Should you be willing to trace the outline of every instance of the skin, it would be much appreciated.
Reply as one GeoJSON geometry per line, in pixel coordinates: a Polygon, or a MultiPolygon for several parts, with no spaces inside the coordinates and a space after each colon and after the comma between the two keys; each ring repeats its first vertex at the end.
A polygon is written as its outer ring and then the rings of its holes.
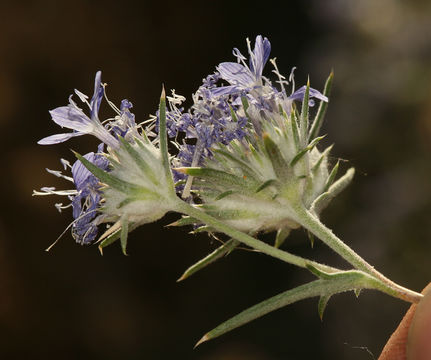
{"type": "Polygon", "coordinates": [[[424,298],[416,305],[412,305],[405,315],[400,324],[388,341],[380,355],[379,360],[431,360],[431,283],[423,290],[424,298]]]}

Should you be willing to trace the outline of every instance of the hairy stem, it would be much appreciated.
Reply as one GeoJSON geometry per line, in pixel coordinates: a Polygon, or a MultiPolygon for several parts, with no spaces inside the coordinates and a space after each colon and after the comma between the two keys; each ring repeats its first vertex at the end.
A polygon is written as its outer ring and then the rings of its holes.
{"type": "Polygon", "coordinates": [[[342,241],[314,215],[302,206],[298,206],[295,210],[298,217],[297,221],[305,228],[312,233],[357,269],[369,274],[386,284],[395,291],[397,295],[393,295],[410,303],[417,303],[422,299],[423,295],[403,287],[395,283],[379,272],[342,241]]]}
{"type": "Polygon", "coordinates": [[[235,229],[187,203],[178,199],[176,208],[175,210],[199,220],[217,230],[229,236],[254,249],[273,257],[302,268],[307,268],[307,265],[311,265],[325,272],[332,273],[340,271],[339,269],[321,264],[292,254],[269,245],[242,232],[235,229]]]}

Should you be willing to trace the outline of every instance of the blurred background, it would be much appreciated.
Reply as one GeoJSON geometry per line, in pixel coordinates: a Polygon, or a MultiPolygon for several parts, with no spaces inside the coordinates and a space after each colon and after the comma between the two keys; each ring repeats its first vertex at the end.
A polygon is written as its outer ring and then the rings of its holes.
{"type": "MultiPolygon", "coordinates": [[[[323,213],[323,221],[362,256],[395,281],[419,292],[431,279],[430,261],[431,243],[431,5],[429,1],[359,0],[235,2],[231,1],[72,1],[1,1],[0,5],[0,104],[2,196],[5,200],[0,219],[0,357],[4,359],[223,359],[375,359],[409,305],[380,293],[363,292],[358,300],[350,292],[331,299],[321,323],[317,313],[317,299],[306,300],[273,313],[193,350],[193,345],[206,331],[251,305],[312,279],[308,273],[260,254],[237,251],[180,284],[175,281],[187,267],[214,249],[218,244],[204,235],[190,236],[186,230],[163,227],[177,218],[174,214],[137,230],[129,236],[129,257],[124,257],[117,245],[107,248],[102,258],[95,246],[84,247],[76,245],[68,232],[49,254],[44,251],[70,223],[70,212],[59,214],[53,204],[65,200],[52,197],[31,197],[32,190],[45,186],[68,188],[70,184],[47,173],[44,168],[61,169],[60,157],[73,160],[70,147],[83,153],[95,150],[97,139],[82,137],[48,148],[35,144],[40,138],[59,132],[47,111],[65,104],[74,87],[91,96],[95,71],[102,70],[111,100],[118,104],[124,97],[132,101],[137,119],[143,121],[156,110],[162,83],[188,98],[220,61],[233,61],[232,48],[237,47],[246,54],[245,38],[261,34],[269,38],[281,72],[287,75],[297,65],[296,83],[302,86],[309,74],[313,88],[322,89],[326,76],[334,69],[335,81],[323,133],[327,133],[326,144],[335,143],[334,158],[344,158],[343,167],[353,166],[358,170],[352,185],[323,213]]],[[[347,266],[317,241],[312,250],[304,232],[297,229],[284,245],[289,251],[340,266],[347,266]]],[[[271,76],[269,65],[264,74],[271,76]]]]}

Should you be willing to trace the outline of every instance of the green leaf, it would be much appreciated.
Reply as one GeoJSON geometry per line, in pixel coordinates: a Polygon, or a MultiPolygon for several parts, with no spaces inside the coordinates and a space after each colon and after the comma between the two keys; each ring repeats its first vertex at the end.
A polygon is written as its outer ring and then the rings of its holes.
{"type": "Polygon", "coordinates": [[[102,241],[99,245],[98,248],[102,255],[103,255],[103,248],[104,248],[110,245],[120,238],[121,233],[121,229],[119,229],[113,233],[102,241]]]}
{"type": "Polygon", "coordinates": [[[119,136],[118,138],[121,143],[123,147],[133,160],[138,166],[145,175],[146,176],[155,184],[159,182],[154,173],[152,169],[142,157],[133,147],[133,146],[122,137],[119,136]]]}
{"type": "Polygon", "coordinates": [[[263,138],[265,149],[271,161],[274,171],[278,178],[283,179],[288,179],[290,171],[289,165],[284,158],[281,153],[277,144],[270,138],[269,134],[263,133],[263,138]]]}
{"type": "Polygon", "coordinates": [[[300,126],[302,144],[303,143],[308,141],[308,133],[307,135],[309,124],[309,100],[310,82],[308,78],[306,88],[303,99],[301,112],[300,119],[300,126]]]}
{"type": "Polygon", "coordinates": [[[290,234],[291,230],[290,228],[280,228],[282,229],[278,229],[276,236],[274,247],[278,248],[283,244],[285,240],[288,236],[290,234]]]}
{"type": "Polygon", "coordinates": [[[258,193],[270,186],[275,184],[278,181],[274,179],[269,179],[263,183],[256,189],[255,193],[258,193]]]}
{"type": "Polygon", "coordinates": [[[193,274],[209,265],[224,256],[228,254],[239,245],[238,241],[231,239],[219,247],[214,251],[207,256],[188,268],[183,274],[177,281],[178,282],[182,281],[189,277],[193,274]]]}
{"type": "Polygon", "coordinates": [[[196,224],[200,223],[200,221],[189,216],[183,216],[182,218],[172,223],[167,225],[167,226],[171,227],[184,226],[196,224]]]}
{"type": "Polygon", "coordinates": [[[290,165],[291,166],[293,167],[305,154],[316,146],[318,142],[324,138],[326,136],[320,136],[322,137],[315,138],[308,146],[303,149],[291,160],[290,165]]]}
{"type": "Polygon", "coordinates": [[[311,244],[311,248],[313,248],[314,247],[315,237],[311,232],[307,230],[307,234],[311,244]]]}
{"type": "Polygon", "coordinates": [[[250,188],[255,182],[251,183],[252,179],[242,178],[223,171],[209,168],[193,167],[189,167],[187,168],[176,168],[175,170],[186,174],[195,177],[199,177],[215,183],[222,187],[228,188],[233,186],[239,190],[244,190],[244,188],[250,188]]]}
{"type": "Polygon", "coordinates": [[[337,161],[336,165],[335,165],[331,171],[331,172],[328,177],[327,181],[324,187],[324,192],[326,192],[327,191],[334,181],[336,177],[338,171],[339,165],[339,161],[337,161]]]}
{"type": "Polygon", "coordinates": [[[165,172],[166,178],[171,180],[173,182],[171,173],[170,168],[168,148],[167,140],[166,121],[166,97],[164,88],[163,86],[160,99],[159,112],[159,145],[162,157],[162,161],[165,172]]]}
{"type": "Polygon", "coordinates": [[[244,110],[244,111],[246,114],[248,118],[247,111],[247,110],[249,107],[248,99],[244,96],[243,97],[242,95],[241,100],[244,110]]]}
{"type": "Polygon", "coordinates": [[[255,174],[254,170],[245,162],[229,152],[221,149],[214,149],[214,152],[223,156],[239,166],[239,167],[246,176],[254,179],[256,175],[255,174]]]}
{"type": "Polygon", "coordinates": [[[333,145],[331,145],[325,149],[321,154],[317,162],[313,165],[312,169],[311,169],[313,173],[316,173],[319,169],[320,166],[323,161],[323,159],[327,158],[329,154],[333,147],[333,145]]]}
{"type": "Polygon", "coordinates": [[[318,310],[319,316],[321,321],[323,321],[323,319],[324,311],[331,296],[327,295],[323,295],[325,296],[321,296],[318,303],[318,310]]]}
{"type": "Polygon", "coordinates": [[[129,225],[128,220],[127,218],[123,218],[121,222],[121,236],[120,238],[122,251],[124,255],[127,255],[127,250],[126,252],[127,245],[128,231],[129,225]]]}
{"type": "Polygon", "coordinates": [[[220,200],[234,193],[235,192],[231,190],[227,190],[229,191],[226,191],[222,193],[215,198],[216,202],[218,200],[220,200]]]}
{"type": "Polygon", "coordinates": [[[293,138],[296,150],[297,149],[301,148],[300,147],[299,130],[298,125],[298,117],[295,109],[294,107],[291,113],[290,120],[292,131],[293,138]]]}
{"type": "Polygon", "coordinates": [[[226,321],[204,335],[195,347],[204,342],[217,337],[260,317],[268,313],[303,299],[319,296],[320,297],[326,297],[334,294],[352,290],[356,288],[367,288],[380,290],[382,283],[378,280],[360,271],[345,271],[333,275],[327,280],[322,279],[313,281],[282,293],[266,300],[251,307],[226,321]]]}
{"type": "Polygon", "coordinates": [[[344,190],[350,183],[353,178],[354,174],[354,168],[349,168],[347,172],[329,187],[329,189],[314,200],[310,207],[310,211],[318,215],[323,209],[327,207],[331,200],[344,190]]]}
{"type": "Polygon", "coordinates": [[[73,151],[78,160],[81,161],[84,166],[95,176],[102,182],[121,192],[128,194],[133,193],[137,193],[142,192],[143,188],[137,185],[121,180],[106,172],[102,170],[79,154],[73,151]]]}
{"type": "MultiPolygon", "coordinates": [[[[327,109],[328,103],[322,100],[320,103],[317,113],[313,121],[310,131],[309,135],[309,139],[315,138],[319,133],[320,131],[321,126],[323,122],[325,114],[327,109]]],[[[332,84],[334,74],[331,70],[331,72],[329,76],[326,81],[324,88],[323,95],[329,98],[330,92],[331,92],[332,84]]]]}

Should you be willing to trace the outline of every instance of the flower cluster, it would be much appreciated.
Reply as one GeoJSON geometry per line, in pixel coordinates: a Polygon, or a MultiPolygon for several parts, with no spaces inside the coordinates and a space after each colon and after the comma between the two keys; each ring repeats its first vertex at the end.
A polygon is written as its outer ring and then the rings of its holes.
{"type": "Polygon", "coordinates": [[[136,124],[134,114],[130,112],[133,104],[124,98],[119,108],[106,98],[105,86],[101,81],[101,72],[96,72],[94,92],[91,102],[87,101],[88,97],[76,89],[75,93],[83,103],[89,107],[90,117],[69,96],[69,105],[50,111],[53,121],[59,125],[73,130],[73,132],[53,135],[42,139],[38,143],[44,145],[54,144],[66,141],[73,137],[90,134],[102,141],[97,150],[79,157],[72,165],[64,159],[60,160],[66,169],[70,169],[72,177],[63,175],[61,171],[47,170],[51,173],[72,182],[76,188],[72,190],[57,190],[52,187],[45,187],[38,191],[34,191],[34,195],[66,195],[70,201],[69,205],[55,204],[59,211],[71,206],[74,220],[71,224],[72,234],[78,244],[92,244],[97,238],[99,225],[105,222],[115,223],[100,239],[113,235],[119,238],[119,229],[126,227],[130,230],[143,223],[156,220],[164,215],[169,209],[165,194],[170,185],[166,178],[159,175],[163,171],[160,153],[154,142],[149,140],[145,132],[139,132],[140,126],[136,124]],[[116,114],[113,118],[100,121],[98,113],[104,97],[116,114]]]}
{"type": "Polygon", "coordinates": [[[79,135],[90,134],[102,141],[97,152],[83,155],[71,167],[72,177],[63,176],[75,184],[76,190],[58,191],[52,188],[45,188],[35,194],[56,194],[69,196],[73,210],[72,234],[78,243],[87,244],[96,240],[98,226],[104,222],[116,223],[101,238],[114,234],[117,239],[122,228],[130,229],[146,222],[156,220],[170,210],[175,210],[174,189],[171,175],[176,183],[175,190],[190,203],[200,203],[201,210],[246,233],[255,234],[260,231],[276,231],[285,237],[291,229],[301,226],[294,209],[300,203],[317,215],[328,201],[346,185],[352,174],[348,175],[343,183],[331,188],[336,169],[329,173],[327,157],[330,149],[320,152],[315,148],[320,139],[317,135],[325,112],[331,77],[325,95],[307,85],[295,91],[293,70],[288,80],[279,73],[275,61],[271,60],[277,78],[278,88],[263,73],[272,49],[268,38],[257,36],[253,49],[247,38],[249,61],[237,48],[232,51],[237,61],[220,63],[213,74],[207,76],[192,97],[193,105],[186,111],[182,106],[185,98],[173,92],[168,98],[167,108],[161,108],[145,126],[136,124],[134,115],[130,111],[133,105],[125,99],[118,108],[107,99],[100,71],[96,75],[93,95],[89,103],[87,96],[75,89],[75,93],[90,110],[89,116],[69,97],[69,105],[50,111],[53,122],[74,132],[54,135],[40,140],[38,144],[55,144],[79,135]],[[168,156],[167,164],[163,164],[163,149],[159,146],[163,142],[162,121],[166,134],[177,147],[177,154],[168,156]],[[100,122],[98,112],[104,97],[117,116],[100,122]],[[320,100],[320,106],[314,122],[309,122],[309,107],[314,105],[314,99],[320,100]]]}
{"type": "Polygon", "coordinates": [[[78,136],[89,134],[101,141],[96,151],[83,155],[75,153],[77,160],[71,165],[67,160],[61,160],[65,170],[71,170],[71,176],[49,169],[50,173],[73,183],[75,188],[71,190],[57,190],[52,187],[44,187],[34,195],[61,195],[69,197],[69,205],[55,204],[59,212],[71,206],[74,219],[70,226],[75,240],[81,244],[99,243],[100,250],[119,239],[125,254],[128,233],[140,225],[160,219],[170,210],[184,215],[172,225],[192,225],[196,231],[219,232],[231,238],[213,252],[187,269],[180,281],[232,251],[241,243],[255,250],[312,272],[318,279],[273,297],[244,311],[207,333],[198,343],[214,338],[269,312],[299,300],[316,296],[320,298],[318,308],[321,318],[331,295],[352,290],[358,295],[361,289],[374,289],[413,303],[418,303],[423,296],[396,284],[380,273],[351,249],[319,220],[320,213],[338,193],[348,185],[355,171],[351,169],[337,179],[338,163],[330,169],[329,155],[331,146],[321,151],[316,147],[323,137],[318,135],[325,115],[333,74],[329,75],[322,93],[306,85],[296,90],[292,71],[288,79],[281,75],[274,60],[269,60],[271,46],[268,39],[258,35],[253,47],[247,39],[249,60],[236,48],[233,52],[237,62],[224,62],[218,65],[215,72],[204,79],[203,83],[193,95],[193,105],[186,111],[182,105],[185,98],[173,92],[167,100],[163,89],[158,112],[147,121],[137,125],[130,101],[123,100],[119,108],[107,99],[100,72],[96,73],[94,91],[91,100],[78,90],[74,92],[89,109],[89,116],[70,97],[68,105],[50,111],[54,123],[74,131],[46,137],[38,142],[43,145],[60,143],[78,136]],[[342,270],[295,255],[279,248],[292,230],[302,226],[312,236],[317,237],[353,266],[353,270],[342,270]],[[112,118],[99,120],[99,110],[104,98],[116,115],[112,118]],[[276,232],[274,246],[258,240],[259,232],[276,232]],[[268,60],[272,63],[277,80],[275,86],[263,73],[268,60]],[[168,138],[178,148],[175,154],[168,153],[168,138]],[[109,224],[106,231],[97,239],[99,228],[104,223],[109,224]],[[320,104],[312,117],[309,111],[317,99],[320,104]]]}

